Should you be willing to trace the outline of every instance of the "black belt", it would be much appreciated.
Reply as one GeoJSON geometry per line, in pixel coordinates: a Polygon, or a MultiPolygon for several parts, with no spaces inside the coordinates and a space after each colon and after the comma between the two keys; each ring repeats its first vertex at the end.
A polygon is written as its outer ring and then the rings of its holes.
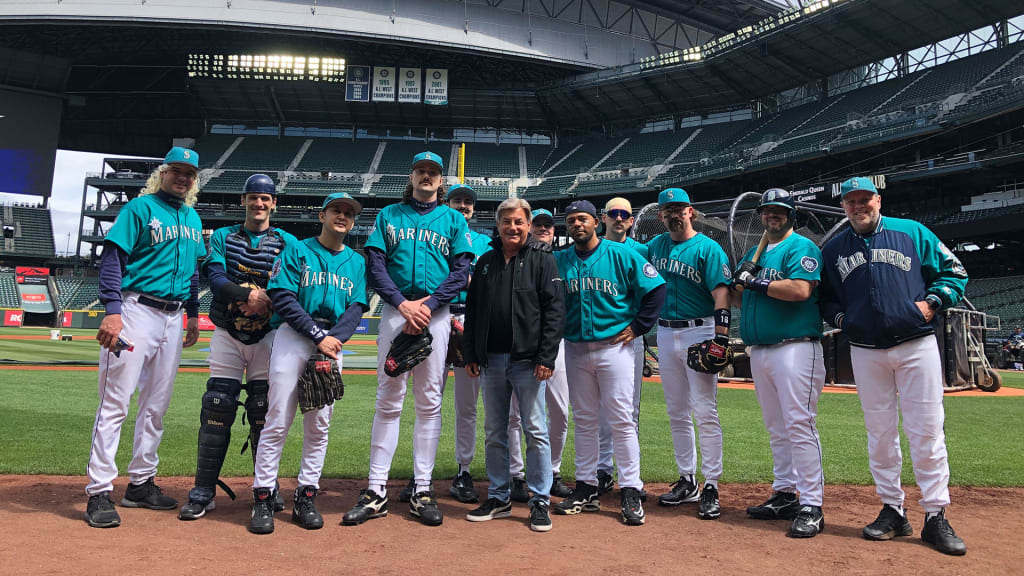
{"type": "Polygon", "coordinates": [[[138,302],[146,306],[159,310],[169,312],[175,312],[181,309],[183,305],[183,303],[179,301],[165,301],[153,298],[143,294],[138,297],[138,302]]]}
{"type": "Polygon", "coordinates": [[[334,325],[331,321],[321,317],[311,317],[314,321],[319,327],[327,330],[331,329],[334,325]]]}
{"type": "Polygon", "coordinates": [[[674,320],[660,319],[659,317],[657,325],[670,328],[686,328],[703,326],[705,323],[704,319],[684,320],[674,320]]]}
{"type": "Polygon", "coordinates": [[[802,337],[798,338],[785,339],[780,343],[784,343],[783,344],[787,343],[802,342],[818,342],[822,339],[819,337],[802,337]]]}
{"type": "Polygon", "coordinates": [[[418,300],[423,298],[429,296],[428,294],[402,294],[403,298],[407,300],[412,301],[418,300]]]}
{"type": "Polygon", "coordinates": [[[451,314],[466,314],[466,304],[451,304],[449,310],[451,314]]]}

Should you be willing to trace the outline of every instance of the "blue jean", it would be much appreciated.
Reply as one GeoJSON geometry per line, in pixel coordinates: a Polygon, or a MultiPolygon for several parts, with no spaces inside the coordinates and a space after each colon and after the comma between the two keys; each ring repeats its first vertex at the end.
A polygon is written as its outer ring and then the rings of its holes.
{"type": "Polygon", "coordinates": [[[510,354],[488,354],[486,367],[482,369],[480,382],[485,412],[485,448],[486,466],[489,482],[488,497],[506,501],[510,500],[510,488],[511,478],[508,433],[509,411],[513,391],[518,399],[520,412],[527,444],[526,454],[527,458],[526,475],[528,487],[533,494],[531,501],[548,501],[552,478],[545,398],[545,383],[535,380],[533,364],[528,361],[510,362],[510,354]]]}

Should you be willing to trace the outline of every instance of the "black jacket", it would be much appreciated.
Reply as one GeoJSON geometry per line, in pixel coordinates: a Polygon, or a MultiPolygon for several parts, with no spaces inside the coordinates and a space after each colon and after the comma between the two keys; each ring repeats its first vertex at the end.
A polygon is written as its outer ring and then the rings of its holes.
{"type": "Polygon", "coordinates": [[[478,259],[467,293],[464,340],[465,363],[487,364],[487,346],[489,330],[513,330],[511,361],[530,360],[533,364],[554,368],[564,327],[564,291],[556,263],[547,244],[534,241],[532,237],[513,259],[513,277],[512,326],[489,327],[494,279],[505,265],[500,238],[496,236],[491,244],[493,248],[478,259]]]}

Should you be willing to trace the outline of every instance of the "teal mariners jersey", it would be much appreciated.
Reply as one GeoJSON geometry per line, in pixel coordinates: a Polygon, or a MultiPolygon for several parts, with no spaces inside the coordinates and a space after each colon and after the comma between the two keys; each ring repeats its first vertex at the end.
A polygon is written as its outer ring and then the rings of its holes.
{"type": "MultiPolygon", "coordinates": [[[[822,337],[822,325],[819,307],[818,290],[815,286],[809,299],[801,302],[782,301],[751,290],[743,290],[740,324],[741,336],[747,345],[773,345],[788,339],[822,337]]],[[[804,280],[814,283],[820,282],[822,256],[817,246],[809,239],[797,233],[793,233],[785,239],[768,249],[761,255],[758,264],[763,267],[758,276],[771,281],[787,279],[804,280]]],[[[748,251],[742,261],[750,260],[757,246],[748,251]]]]}
{"type": "MultiPolygon", "coordinates": [[[[331,326],[335,325],[346,309],[355,302],[367,307],[366,286],[366,267],[364,257],[348,246],[336,255],[323,247],[315,236],[298,242],[289,243],[280,257],[275,261],[267,289],[284,289],[295,293],[299,304],[315,320],[324,321],[331,326]]],[[[277,328],[284,322],[275,312],[271,320],[272,327],[277,328]]]]}
{"type": "Polygon", "coordinates": [[[427,214],[422,215],[406,202],[387,206],[378,213],[365,247],[379,249],[385,254],[388,274],[403,295],[416,298],[432,294],[449,275],[451,263],[458,254],[473,252],[472,237],[463,215],[447,206],[439,205],[427,214]]]}
{"type": "Polygon", "coordinates": [[[675,243],[667,231],[648,242],[649,260],[667,283],[666,299],[660,317],[669,320],[689,320],[713,316],[715,306],[711,291],[718,286],[731,284],[732,275],[728,259],[724,251],[715,241],[700,233],[686,241],[675,243]]]}
{"type": "Polygon", "coordinates": [[[643,259],[647,260],[649,257],[649,251],[648,246],[630,237],[626,237],[625,241],[622,243],[626,246],[631,248],[640,254],[643,259]]]}
{"type": "Polygon", "coordinates": [[[596,341],[613,337],[629,325],[639,310],[639,306],[643,296],[665,283],[651,264],[645,261],[637,252],[621,243],[602,240],[596,250],[585,261],[580,259],[573,247],[554,252],[566,294],[565,303],[566,312],[564,338],[571,342],[596,341]]]}
{"type": "Polygon", "coordinates": [[[169,300],[184,301],[189,298],[191,280],[199,260],[207,255],[202,233],[202,221],[193,208],[183,204],[178,209],[152,194],[135,198],[122,207],[118,216],[105,238],[128,254],[122,284],[122,292],[138,292],[169,300]]]}
{"type": "MultiPolygon", "coordinates": [[[[473,270],[475,267],[476,263],[480,256],[487,252],[491,249],[490,243],[492,238],[484,234],[481,234],[471,229],[469,231],[472,238],[472,251],[475,256],[473,262],[473,270]]],[[[452,301],[451,304],[464,304],[466,301],[466,291],[462,290],[452,301]]]]}

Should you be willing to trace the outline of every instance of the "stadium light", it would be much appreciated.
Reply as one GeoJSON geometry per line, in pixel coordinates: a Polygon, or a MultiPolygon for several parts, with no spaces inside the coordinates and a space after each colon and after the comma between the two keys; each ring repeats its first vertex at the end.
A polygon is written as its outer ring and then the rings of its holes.
{"type": "Polygon", "coordinates": [[[286,54],[188,54],[187,67],[188,77],[229,78],[227,79],[282,80],[289,81],[300,80],[330,82],[344,82],[345,58],[314,56],[297,56],[286,54]]]}

